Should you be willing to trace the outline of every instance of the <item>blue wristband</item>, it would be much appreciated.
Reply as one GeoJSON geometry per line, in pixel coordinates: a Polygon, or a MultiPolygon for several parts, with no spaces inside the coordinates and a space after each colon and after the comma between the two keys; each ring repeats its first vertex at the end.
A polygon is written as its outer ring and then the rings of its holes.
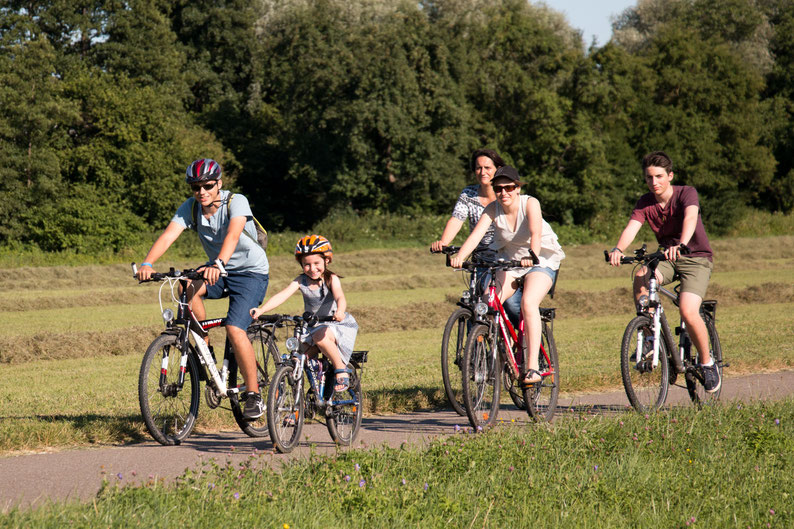
{"type": "Polygon", "coordinates": [[[142,262],[141,265],[141,267],[146,266],[153,268],[152,264],[148,262],[142,262]]]}

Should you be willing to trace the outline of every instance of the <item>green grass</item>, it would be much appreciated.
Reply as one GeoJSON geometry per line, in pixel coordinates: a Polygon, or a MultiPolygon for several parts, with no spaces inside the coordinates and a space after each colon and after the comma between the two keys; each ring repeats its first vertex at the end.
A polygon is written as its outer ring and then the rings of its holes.
{"type": "Polygon", "coordinates": [[[543,527],[655,528],[659,527],[784,528],[794,525],[793,493],[794,489],[794,401],[720,405],[705,409],[681,408],[647,416],[629,413],[609,416],[571,415],[549,427],[504,425],[476,436],[463,431],[435,441],[428,446],[355,450],[297,460],[273,470],[265,453],[254,454],[247,463],[223,467],[213,461],[180,477],[175,483],[151,482],[143,486],[123,487],[125,476],[115,476],[91,504],[50,505],[31,511],[12,510],[3,518],[4,527],[163,527],[168,526],[217,527],[220,518],[224,524],[278,528],[331,527],[522,527],[534,524],[543,527]]]}
{"type": "MultiPolygon", "coordinates": [[[[0,305],[0,452],[133,441],[146,437],[137,403],[137,375],[142,352],[162,328],[155,285],[136,285],[126,265],[85,266],[0,269],[0,286],[6,294],[0,305]],[[19,391],[19,381],[26,381],[25,391],[19,391]]],[[[442,256],[432,255],[424,248],[405,248],[397,250],[377,249],[338,253],[332,267],[342,275],[350,309],[362,327],[356,348],[371,350],[364,377],[367,413],[384,413],[436,408],[446,406],[440,379],[439,352],[442,328],[464,286],[462,275],[444,267],[442,256]]],[[[724,356],[731,364],[725,376],[794,367],[794,345],[789,337],[794,288],[789,278],[794,264],[794,236],[782,236],[763,239],[742,238],[713,240],[718,262],[710,286],[719,303],[717,315],[724,356]]],[[[632,316],[629,268],[613,269],[603,262],[602,244],[568,247],[555,299],[545,303],[559,308],[554,330],[560,356],[563,393],[620,389],[619,344],[626,324],[632,316]]],[[[288,283],[300,270],[290,256],[272,257],[270,296],[288,283]]],[[[201,406],[198,431],[236,427],[229,413],[201,406]]],[[[277,311],[300,314],[303,301],[296,295],[277,311]]],[[[209,316],[225,314],[226,300],[207,302],[209,316]]],[[[165,260],[161,266],[186,267],[194,261],[165,260]]],[[[223,343],[223,331],[216,331],[213,343],[223,343]]],[[[674,307],[667,307],[671,320],[676,321],[674,307]]]]}

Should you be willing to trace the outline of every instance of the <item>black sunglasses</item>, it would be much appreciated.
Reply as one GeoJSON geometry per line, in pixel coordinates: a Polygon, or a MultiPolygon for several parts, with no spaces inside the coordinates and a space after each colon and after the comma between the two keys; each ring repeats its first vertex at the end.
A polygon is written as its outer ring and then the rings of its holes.
{"type": "Polygon", "coordinates": [[[495,194],[499,194],[500,192],[504,191],[508,193],[513,192],[517,187],[518,189],[518,185],[514,184],[510,184],[506,185],[501,185],[493,186],[493,190],[495,194]]]}
{"type": "Polygon", "coordinates": [[[191,188],[193,192],[198,192],[202,189],[206,191],[208,191],[215,187],[217,185],[217,181],[213,181],[215,182],[204,184],[197,184],[191,185],[191,188]]]}

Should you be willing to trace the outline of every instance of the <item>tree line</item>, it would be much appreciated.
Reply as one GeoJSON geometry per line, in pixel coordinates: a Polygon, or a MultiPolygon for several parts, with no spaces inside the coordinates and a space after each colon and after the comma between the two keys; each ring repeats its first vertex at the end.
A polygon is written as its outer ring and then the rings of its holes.
{"type": "Polygon", "coordinates": [[[673,157],[678,182],[697,186],[709,231],[727,230],[748,207],[789,212],[794,205],[794,7],[790,0],[641,0],[615,20],[613,37],[607,44],[586,43],[558,11],[522,0],[52,0],[39,2],[8,0],[0,13],[0,237],[6,244],[33,245],[45,250],[123,248],[164,225],[187,195],[183,169],[196,157],[213,157],[225,167],[224,184],[248,195],[256,216],[270,229],[306,229],[335,212],[446,213],[469,178],[468,155],[478,147],[492,147],[520,171],[551,221],[596,229],[608,219],[625,215],[644,188],[637,160],[648,151],[662,149],[673,157]]]}

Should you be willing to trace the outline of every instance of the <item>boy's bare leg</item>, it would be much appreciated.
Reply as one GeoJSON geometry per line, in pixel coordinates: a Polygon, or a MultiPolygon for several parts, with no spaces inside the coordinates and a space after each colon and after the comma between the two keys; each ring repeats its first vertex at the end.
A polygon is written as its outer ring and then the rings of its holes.
{"type": "Polygon", "coordinates": [[[689,292],[682,292],[679,297],[679,303],[681,318],[685,322],[688,333],[699,354],[699,363],[704,364],[710,363],[711,358],[708,340],[708,331],[700,313],[700,307],[702,302],[702,298],[696,294],[689,292]]]}

